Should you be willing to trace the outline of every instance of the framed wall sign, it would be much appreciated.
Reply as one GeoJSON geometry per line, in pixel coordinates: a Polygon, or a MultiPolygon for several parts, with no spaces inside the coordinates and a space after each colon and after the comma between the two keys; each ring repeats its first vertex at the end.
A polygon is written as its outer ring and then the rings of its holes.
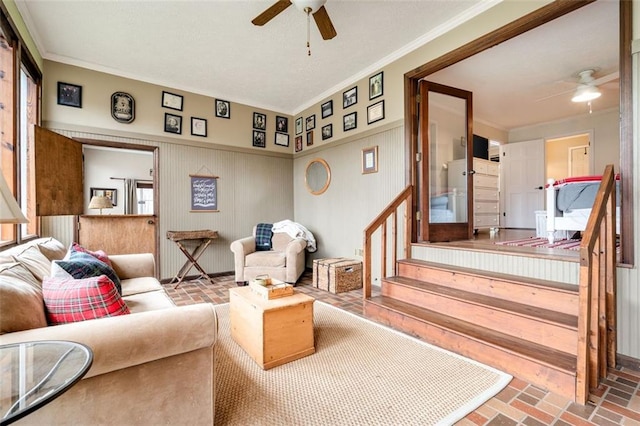
{"type": "Polygon", "coordinates": [[[130,94],[123,92],[114,92],[111,97],[111,113],[113,118],[117,121],[123,123],[131,123],[135,117],[135,102],[133,98],[130,94]]]}
{"type": "Polygon", "coordinates": [[[217,182],[218,176],[198,175],[190,175],[191,185],[191,211],[197,211],[202,212],[209,211],[218,212],[217,199],[217,182]]]}
{"type": "Polygon", "coordinates": [[[181,111],[183,110],[183,96],[164,91],[162,93],[162,107],[168,108],[181,111]]]}
{"type": "Polygon", "coordinates": [[[367,107],[367,124],[371,124],[385,118],[384,103],[384,99],[378,102],[367,107]]]}
{"type": "Polygon", "coordinates": [[[202,118],[191,117],[191,135],[198,136],[206,137],[207,135],[207,120],[202,118]]]}
{"type": "Polygon", "coordinates": [[[365,148],[362,151],[362,174],[374,173],[378,172],[378,145],[373,147],[365,148]]]}
{"type": "Polygon", "coordinates": [[[289,145],[289,135],[285,133],[281,133],[277,132],[275,134],[275,144],[278,145],[288,147],[289,145]]]}

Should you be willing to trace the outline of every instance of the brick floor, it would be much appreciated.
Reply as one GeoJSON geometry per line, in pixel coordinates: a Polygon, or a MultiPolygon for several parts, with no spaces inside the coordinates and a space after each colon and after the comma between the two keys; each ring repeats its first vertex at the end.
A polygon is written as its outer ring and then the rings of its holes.
{"type": "MultiPolygon", "coordinates": [[[[607,379],[598,389],[593,391],[587,405],[581,406],[563,397],[546,391],[517,378],[513,379],[509,385],[497,395],[458,423],[458,425],[623,425],[640,426],[640,371],[623,368],[619,370],[610,370],[607,379]]],[[[176,290],[174,284],[164,284],[165,290],[178,306],[198,303],[210,303],[219,304],[228,302],[228,289],[236,286],[231,274],[213,278],[213,285],[203,280],[188,281],[180,284],[176,290]]],[[[336,295],[312,287],[312,274],[305,272],[295,288],[299,291],[311,295],[316,299],[358,315],[362,315],[362,290],[356,290],[336,295]]]]}

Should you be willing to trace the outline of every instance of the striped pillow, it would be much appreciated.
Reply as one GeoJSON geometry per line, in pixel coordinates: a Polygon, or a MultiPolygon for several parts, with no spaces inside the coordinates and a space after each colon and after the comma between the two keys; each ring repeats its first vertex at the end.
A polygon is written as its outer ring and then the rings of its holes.
{"type": "Polygon", "coordinates": [[[43,281],[43,295],[46,312],[47,322],[51,325],[55,325],[82,321],[92,319],[129,314],[130,311],[118,292],[113,282],[105,274],[101,276],[81,279],[45,277],[43,281]]]}

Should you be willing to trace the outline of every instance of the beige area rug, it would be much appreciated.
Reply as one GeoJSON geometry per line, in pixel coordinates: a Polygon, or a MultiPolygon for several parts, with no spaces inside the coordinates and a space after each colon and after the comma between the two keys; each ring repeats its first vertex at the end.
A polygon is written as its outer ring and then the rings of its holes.
{"type": "Polygon", "coordinates": [[[216,345],[216,378],[215,425],[412,425],[451,424],[460,419],[500,391],[510,382],[511,376],[479,363],[430,345],[408,336],[318,301],[314,305],[314,329],[316,354],[264,371],[231,339],[230,333],[228,304],[215,306],[219,316],[219,339],[216,345]]]}

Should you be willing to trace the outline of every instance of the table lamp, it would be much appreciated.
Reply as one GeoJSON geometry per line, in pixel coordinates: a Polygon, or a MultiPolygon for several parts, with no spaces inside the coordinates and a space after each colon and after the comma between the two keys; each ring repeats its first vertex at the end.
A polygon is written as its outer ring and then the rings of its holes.
{"type": "Polygon", "coordinates": [[[108,209],[113,208],[113,205],[111,201],[108,197],[104,196],[93,196],[88,207],[90,209],[99,209],[100,211],[100,215],[102,215],[102,209],[108,209]]]}
{"type": "Polygon", "coordinates": [[[27,223],[28,221],[24,215],[10,190],[0,170],[0,223],[27,223]]]}

